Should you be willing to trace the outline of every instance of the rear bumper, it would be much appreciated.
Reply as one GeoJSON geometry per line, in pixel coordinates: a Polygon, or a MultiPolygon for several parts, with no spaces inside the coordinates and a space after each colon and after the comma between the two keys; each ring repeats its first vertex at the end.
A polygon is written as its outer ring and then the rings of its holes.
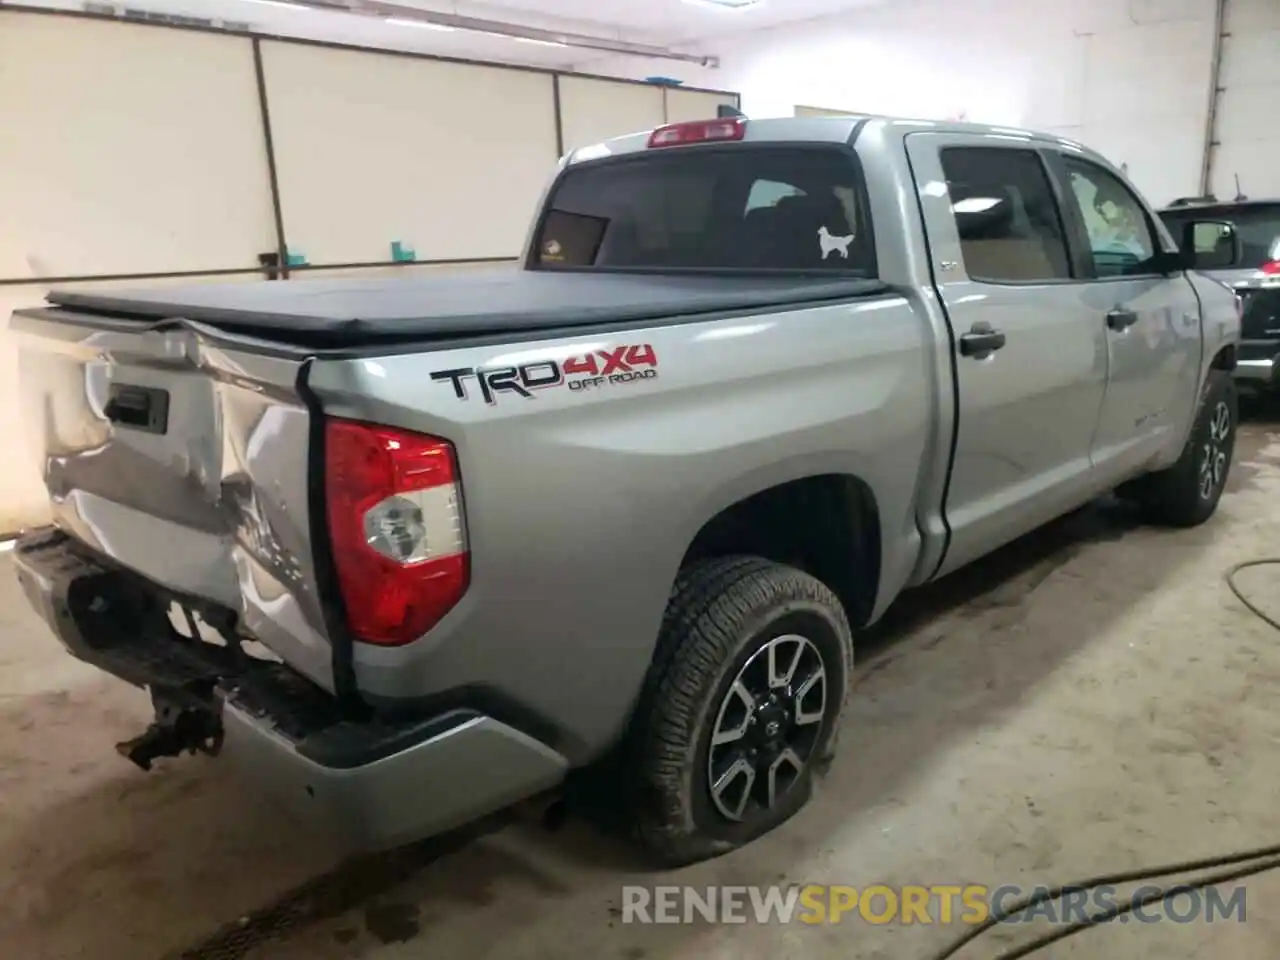
{"type": "Polygon", "coordinates": [[[1280,387],[1280,340],[1272,339],[1245,339],[1239,344],[1233,376],[1238,382],[1263,388],[1273,388],[1280,387]]]}
{"type": "Polygon", "coordinates": [[[1249,384],[1266,387],[1280,386],[1280,366],[1277,362],[1277,358],[1238,359],[1232,376],[1237,380],[1249,384]]]}
{"type": "Polygon", "coordinates": [[[558,785],[569,765],[558,752],[520,731],[475,711],[459,710],[405,720],[353,719],[339,711],[334,699],[285,666],[236,655],[234,649],[188,639],[171,628],[166,613],[171,597],[138,575],[107,567],[93,553],[64,535],[47,529],[23,538],[13,552],[19,579],[29,600],[71,654],[119,678],[216,714],[222,731],[221,753],[259,790],[286,806],[288,811],[358,851],[384,848],[451,829],[558,785]]]}
{"type": "Polygon", "coordinates": [[[456,716],[442,716],[439,731],[379,758],[349,766],[330,766],[303,755],[289,739],[260,718],[231,702],[223,712],[224,753],[249,780],[298,817],[336,837],[349,849],[374,850],[412,841],[454,828],[558,785],[568,765],[557,753],[522,733],[485,716],[458,711],[456,716]]]}

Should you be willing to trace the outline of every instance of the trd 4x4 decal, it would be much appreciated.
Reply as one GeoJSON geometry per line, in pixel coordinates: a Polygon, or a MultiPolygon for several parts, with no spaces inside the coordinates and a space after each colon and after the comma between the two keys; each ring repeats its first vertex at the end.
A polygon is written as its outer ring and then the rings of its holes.
{"type": "Polygon", "coordinates": [[[531,400],[536,390],[565,387],[572,391],[581,391],[657,378],[658,359],[651,344],[626,344],[569,357],[562,361],[542,360],[513,366],[457,368],[430,373],[432,381],[451,383],[458,399],[469,399],[468,384],[475,382],[485,403],[495,404],[499,394],[510,393],[531,400]]]}

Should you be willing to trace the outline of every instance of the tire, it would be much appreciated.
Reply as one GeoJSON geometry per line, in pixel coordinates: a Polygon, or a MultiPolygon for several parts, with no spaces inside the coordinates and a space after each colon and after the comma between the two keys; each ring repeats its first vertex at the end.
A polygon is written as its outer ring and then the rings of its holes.
{"type": "Polygon", "coordinates": [[[632,725],[630,760],[636,783],[636,829],[642,845],[666,866],[683,865],[728,852],[775,828],[804,806],[833,754],[853,661],[852,635],[840,601],[823,583],[799,570],[754,557],[728,557],[697,563],[680,572],[666,610],[655,658],[632,725]],[[732,767],[734,771],[719,792],[713,790],[712,779],[732,767]],[[748,690],[755,711],[740,694],[738,684],[748,690]],[[732,740],[712,745],[713,732],[732,740]],[[772,686],[786,673],[789,685],[772,686]],[[742,762],[756,770],[749,779],[742,762]]]}
{"type": "Polygon", "coordinates": [[[1237,389],[1228,371],[1210,370],[1187,443],[1178,460],[1169,468],[1142,478],[1117,492],[1137,502],[1148,522],[1175,527],[1192,527],[1202,524],[1214,514],[1228,479],[1233,454],[1238,414],[1237,389]]]}

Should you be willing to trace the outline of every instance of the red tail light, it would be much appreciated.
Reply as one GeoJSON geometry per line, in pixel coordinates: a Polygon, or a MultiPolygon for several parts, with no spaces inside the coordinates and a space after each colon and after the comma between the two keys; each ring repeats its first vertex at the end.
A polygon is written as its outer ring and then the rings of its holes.
{"type": "Polygon", "coordinates": [[[686,122],[667,125],[655,129],[649,138],[648,148],[717,141],[739,141],[744,138],[746,129],[746,119],[741,117],[702,121],[686,122]]]}
{"type": "Polygon", "coordinates": [[[468,588],[469,566],[456,459],[452,444],[436,438],[393,428],[332,418],[326,422],[325,452],[327,516],[335,566],[350,630],[357,639],[371,644],[398,645],[410,642],[427,632],[458,602],[468,588]]]}
{"type": "Polygon", "coordinates": [[[1280,274],[1280,261],[1272,260],[1263,263],[1259,269],[1261,273],[1274,276],[1280,274]]]}

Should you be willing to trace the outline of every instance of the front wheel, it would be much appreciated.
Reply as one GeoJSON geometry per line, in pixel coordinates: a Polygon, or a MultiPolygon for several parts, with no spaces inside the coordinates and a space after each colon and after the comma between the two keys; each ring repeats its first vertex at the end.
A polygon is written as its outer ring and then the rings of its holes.
{"type": "Polygon", "coordinates": [[[752,557],[730,557],[699,563],[681,572],[665,615],[654,666],[635,720],[632,757],[640,782],[637,820],[641,841],[667,865],[680,865],[727,852],[774,828],[797,812],[810,798],[815,777],[824,773],[832,755],[852,665],[852,637],[840,602],[824,584],[800,570],[752,557]]]}
{"type": "Polygon", "coordinates": [[[1132,495],[1150,521],[1170,526],[1187,527],[1199,525],[1212,517],[1225,488],[1233,455],[1238,412],[1237,389],[1229,372],[1211,369],[1203,391],[1190,436],[1178,461],[1168,469],[1142,478],[1132,495]]]}

